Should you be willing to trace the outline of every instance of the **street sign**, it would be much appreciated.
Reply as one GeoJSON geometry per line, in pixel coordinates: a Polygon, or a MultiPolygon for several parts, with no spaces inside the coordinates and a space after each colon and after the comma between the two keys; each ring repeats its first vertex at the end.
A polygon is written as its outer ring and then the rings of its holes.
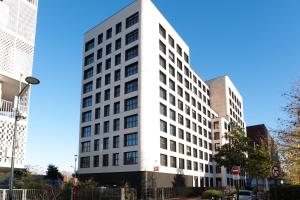
{"type": "Polygon", "coordinates": [[[280,167],[277,165],[273,165],[271,169],[271,171],[273,178],[278,178],[280,175],[280,167]]]}
{"type": "Polygon", "coordinates": [[[154,172],[159,171],[159,166],[154,166],[154,172]]]}
{"type": "Polygon", "coordinates": [[[231,169],[231,173],[234,175],[238,175],[240,171],[240,167],[236,166],[233,166],[231,169]]]}

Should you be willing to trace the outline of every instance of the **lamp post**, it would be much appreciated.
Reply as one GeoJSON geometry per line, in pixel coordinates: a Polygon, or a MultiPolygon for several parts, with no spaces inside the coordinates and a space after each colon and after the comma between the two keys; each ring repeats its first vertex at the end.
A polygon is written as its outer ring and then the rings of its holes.
{"type": "Polygon", "coordinates": [[[78,155],[74,155],[74,161],[75,159],[74,168],[74,173],[73,188],[73,196],[74,200],[78,199],[77,198],[78,181],[78,179],[76,173],[76,167],[77,159],[78,155]]]}
{"type": "Polygon", "coordinates": [[[12,200],[13,198],[13,190],[14,172],[14,167],[15,149],[15,144],[17,128],[17,122],[21,120],[23,118],[24,120],[24,118],[19,111],[19,102],[25,90],[31,85],[36,85],[40,83],[40,82],[37,78],[30,76],[29,76],[25,78],[26,83],[27,82],[26,86],[22,89],[20,91],[17,97],[17,104],[15,109],[14,124],[13,139],[12,148],[11,167],[11,174],[9,188],[9,200],[12,200]]]}

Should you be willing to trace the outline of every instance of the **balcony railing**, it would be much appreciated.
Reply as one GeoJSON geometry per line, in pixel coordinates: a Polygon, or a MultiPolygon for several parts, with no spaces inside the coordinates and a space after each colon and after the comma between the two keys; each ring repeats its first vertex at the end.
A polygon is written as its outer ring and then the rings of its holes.
{"type": "MultiPolygon", "coordinates": [[[[15,117],[15,110],[14,103],[9,101],[3,100],[4,99],[0,100],[0,116],[3,116],[13,118],[15,117]]],[[[22,102],[19,106],[19,112],[23,113],[21,114],[26,114],[27,112],[27,106],[22,105],[22,102]]]]}

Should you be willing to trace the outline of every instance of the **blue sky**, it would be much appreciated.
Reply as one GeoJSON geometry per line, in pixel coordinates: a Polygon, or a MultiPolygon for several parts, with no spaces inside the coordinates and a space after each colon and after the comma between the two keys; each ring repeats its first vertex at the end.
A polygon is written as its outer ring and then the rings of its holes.
{"type": "MultiPolygon", "coordinates": [[[[271,128],[276,128],[276,119],[282,115],[281,108],[286,101],[280,94],[289,89],[291,85],[300,75],[300,11],[300,1],[296,0],[283,1],[278,0],[165,0],[152,0],[190,47],[191,61],[192,66],[205,81],[220,75],[228,75],[232,80],[244,98],[244,108],[246,123],[250,125],[264,123],[271,128]]],[[[72,171],[71,165],[75,165],[73,155],[78,153],[79,117],[83,37],[83,33],[133,1],[131,0],[74,0],[58,0],[44,1],[40,0],[39,6],[33,74],[41,80],[41,84],[32,88],[31,104],[27,151],[27,164],[45,170],[48,163],[53,163],[63,170],[72,171]]]]}

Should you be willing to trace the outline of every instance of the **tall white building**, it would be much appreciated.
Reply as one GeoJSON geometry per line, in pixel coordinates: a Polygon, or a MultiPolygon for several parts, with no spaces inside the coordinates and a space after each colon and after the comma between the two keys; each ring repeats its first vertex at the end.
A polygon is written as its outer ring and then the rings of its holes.
{"type": "MultiPolygon", "coordinates": [[[[10,167],[11,163],[12,142],[14,126],[14,109],[16,106],[16,96],[18,95],[20,88],[26,84],[25,79],[26,77],[31,75],[32,69],[35,37],[38,0],[0,0],[0,131],[0,168],[5,168],[10,167]]],[[[23,116],[27,116],[26,119],[23,119],[18,122],[17,133],[16,137],[17,141],[15,156],[15,167],[19,168],[23,168],[25,159],[28,118],[29,92],[27,91],[21,100],[19,109],[23,116]]]]}
{"type": "MultiPolygon", "coordinates": [[[[127,181],[134,185],[143,185],[147,187],[164,187],[182,184],[183,177],[187,186],[224,186],[231,177],[216,171],[216,167],[211,157],[215,151],[216,143],[221,142],[213,140],[213,134],[220,129],[214,130],[212,123],[218,121],[228,131],[229,118],[218,109],[214,110],[214,104],[212,100],[218,101],[218,97],[213,99],[216,87],[209,88],[216,81],[211,81],[207,83],[200,78],[190,65],[189,48],[188,46],[150,0],[137,0],[128,6],[85,33],[84,40],[81,110],[79,145],[79,175],[84,178],[92,177],[103,185],[110,184],[121,184],[127,181]]],[[[232,89],[237,93],[228,77],[224,77],[232,89]]]]}

